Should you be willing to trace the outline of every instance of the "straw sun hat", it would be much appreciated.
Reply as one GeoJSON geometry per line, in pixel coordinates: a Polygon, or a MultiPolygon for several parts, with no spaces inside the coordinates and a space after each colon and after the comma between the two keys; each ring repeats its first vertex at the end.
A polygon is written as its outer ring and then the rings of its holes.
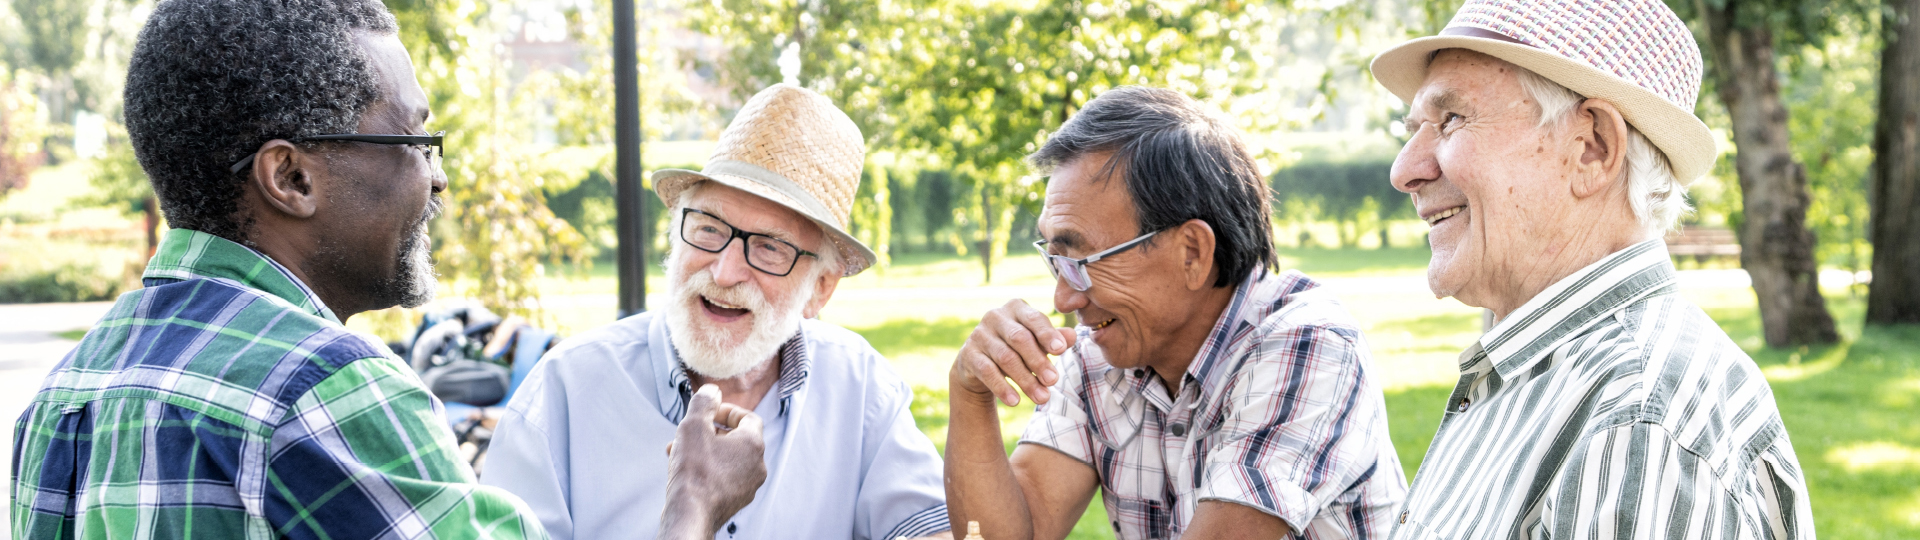
{"type": "Polygon", "coordinates": [[[865,151],[863,137],[851,119],[822,95],[794,85],[778,84],[759,92],[742,107],[724,133],[702,171],[664,169],[652,174],[654,191],[669,208],[676,204],[682,191],[700,182],[711,181],[745,191],[782,205],[821,225],[837,248],[845,267],[843,275],[852,276],[870,266],[877,257],[874,252],[847,232],[848,217],[859,184],[865,151]]]}
{"type": "Polygon", "coordinates": [[[1496,57],[1531,71],[1587,97],[1605,99],[1618,107],[1627,122],[1649,138],[1667,157],[1683,186],[1708,173],[1717,155],[1714,140],[1705,124],[1692,114],[1702,79],[1702,59],[1698,46],[1684,22],[1660,0],[1467,0],[1440,35],[1411,40],[1379,54],[1370,65],[1376,80],[1407,104],[1424,81],[1433,55],[1443,49],[1468,49],[1496,57]]]}

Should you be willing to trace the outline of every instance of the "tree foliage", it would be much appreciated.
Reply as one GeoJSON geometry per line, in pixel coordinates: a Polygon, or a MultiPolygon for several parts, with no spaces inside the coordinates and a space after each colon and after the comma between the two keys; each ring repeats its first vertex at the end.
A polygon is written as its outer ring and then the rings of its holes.
{"type": "Polygon", "coordinates": [[[1018,210],[1036,210],[1045,186],[1020,163],[1079,106],[1109,88],[1126,84],[1170,87],[1224,109],[1228,116],[1257,131],[1283,122],[1291,96],[1269,91],[1276,16],[1273,4],[1232,2],[1160,3],[1128,0],[1021,3],[894,0],[877,2],[722,0],[693,7],[690,28],[718,37],[726,46],[728,60],[717,65],[725,83],[742,98],[769,84],[791,78],[830,97],[853,117],[868,137],[870,148],[923,156],[952,173],[966,194],[955,207],[956,249],[980,253],[990,281],[993,262],[1004,254],[1018,210]]]}
{"type": "Polygon", "coordinates": [[[400,20],[400,34],[413,59],[416,76],[428,96],[433,112],[428,129],[446,131],[444,167],[448,182],[444,217],[434,227],[436,266],[458,296],[473,297],[492,310],[538,316],[538,279],[545,271],[542,263],[579,255],[585,243],[579,233],[547,208],[539,188],[547,172],[536,167],[537,155],[527,144],[532,129],[528,120],[539,94],[513,91],[499,31],[506,6],[463,0],[452,2],[396,0],[387,4],[400,20]]]}
{"type": "Polygon", "coordinates": [[[37,164],[42,150],[41,144],[45,135],[46,127],[39,101],[28,86],[18,80],[15,70],[0,68],[0,199],[14,190],[26,187],[30,173],[37,164]]]}

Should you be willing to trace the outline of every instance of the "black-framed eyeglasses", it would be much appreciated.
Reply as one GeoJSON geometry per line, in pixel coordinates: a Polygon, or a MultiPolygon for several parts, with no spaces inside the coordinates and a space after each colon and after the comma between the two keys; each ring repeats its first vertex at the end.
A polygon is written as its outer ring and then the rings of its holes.
{"type": "Polygon", "coordinates": [[[801,249],[793,244],[769,235],[740,230],[714,215],[692,208],[685,208],[682,216],[681,237],[684,242],[693,247],[710,253],[721,253],[736,239],[743,240],[746,251],[746,260],[749,266],[773,276],[788,276],[795,267],[800,256],[811,256],[818,258],[817,254],[801,249]]]}
{"type": "MultiPolygon", "coordinates": [[[[353,134],[329,134],[290,138],[285,140],[293,143],[327,141],[341,141],[388,145],[412,145],[427,158],[430,168],[438,171],[443,153],[444,130],[428,135],[353,134]]],[[[257,156],[257,152],[248,156],[230,167],[230,172],[237,173],[252,163],[257,156]]]]}
{"type": "Polygon", "coordinates": [[[1058,280],[1063,280],[1076,291],[1085,292],[1091,287],[1091,279],[1087,271],[1087,265],[1133,248],[1166,229],[1161,229],[1140,236],[1111,248],[1084,258],[1077,259],[1049,253],[1046,248],[1047,240],[1034,241],[1034,246],[1042,255],[1054,277],[1058,280]]]}

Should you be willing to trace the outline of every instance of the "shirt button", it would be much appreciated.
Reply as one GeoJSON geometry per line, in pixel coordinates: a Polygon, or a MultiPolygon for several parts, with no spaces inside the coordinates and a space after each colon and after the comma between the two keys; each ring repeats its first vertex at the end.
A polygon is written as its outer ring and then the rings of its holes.
{"type": "Polygon", "coordinates": [[[1399,523],[1402,524],[1406,523],[1408,516],[1408,511],[1403,510],[1403,511],[1399,518],[1399,523]]]}
{"type": "Polygon", "coordinates": [[[1112,522],[1112,526],[1115,532],[1117,533],[1122,529],[1120,524],[1117,520],[1112,522]]]}
{"type": "Polygon", "coordinates": [[[1464,398],[1463,398],[1457,408],[1458,412],[1467,412],[1469,405],[1469,400],[1464,398]]]}
{"type": "Polygon", "coordinates": [[[1172,424],[1169,429],[1172,435],[1176,437],[1182,437],[1186,434],[1187,428],[1185,424],[1172,424]]]}
{"type": "Polygon", "coordinates": [[[1140,368],[1134,369],[1134,376],[1138,378],[1145,378],[1145,370],[1140,368]]]}
{"type": "Polygon", "coordinates": [[[730,535],[735,534],[737,530],[737,525],[734,523],[729,523],[727,527],[727,533],[730,535]]]}

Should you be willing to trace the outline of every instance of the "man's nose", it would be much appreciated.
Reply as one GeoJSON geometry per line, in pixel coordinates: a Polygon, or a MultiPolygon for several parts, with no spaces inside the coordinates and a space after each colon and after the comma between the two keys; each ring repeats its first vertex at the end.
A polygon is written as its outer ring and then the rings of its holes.
{"type": "Polygon", "coordinates": [[[1056,285],[1053,299],[1055,311],[1062,313],[1077,311],[1087,306],[1090,302],[1085,292],[1075,290],[1063,279],[1055,279],[1056,285]]]}
{"type": "Polygon", "coordinates": [[[1408,193],[1416,193],[1423,185],[1438,179],[1441,173],[1435,153],[1436,137],[1425,136],[1425,128],[1412,136],[1397,156],[1391,168],[1389,181],[1397,190],[1408,193]]]}
{"type": "Polygon", "coordinates": [[[714,264],[713,277],[716,285],[723,287],[730,287],[742,283],[751,279],[753,270],[746,260],[746,242],[738,239],[734,239],[722,248],[714,264]]]}

